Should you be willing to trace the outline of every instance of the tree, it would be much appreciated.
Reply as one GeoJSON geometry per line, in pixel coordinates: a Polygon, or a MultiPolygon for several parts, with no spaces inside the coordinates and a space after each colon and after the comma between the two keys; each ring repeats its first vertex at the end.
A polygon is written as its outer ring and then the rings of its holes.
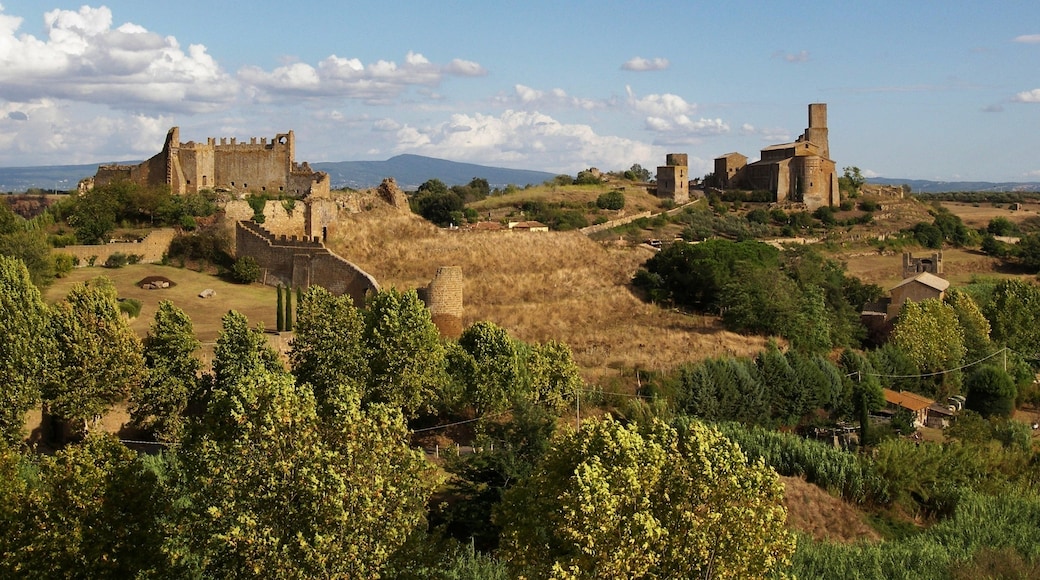
{"type": "Polygon", "coordinates": [[[261,268],[256,259],[251,256],[241,256],[235,262],[232,268],[232,275],[237,282],[244,284],[248,284],[259,281],[263,273],[261,268]]]}
{"type": "Polygon", "coordinates": [[[1040,270],[1040,233],[1034,232],[1026,235],[1020,239],[1015,245],[1020,262],[1032,271],[1040,270]]]}
{"type": "Polygon", "coordinates": [[[57,353],[42,394],[50,413],[63,420],[81,422],[84,430],[88,429],[90,421],[99,417],[114,403],[124,400],[140,387],[146,375],[141,342],[130,327],[127,319],[120,313],[113,284],[107,278],[99,277],[85,283],[74,286],[63,301],[54,306],[52,311],[50,330],[56,341],[57,353]]]}
{"type": "Polygon", "coordinates": [[[311,286],[298,303],[298,317],[289,355],[290,364],[298,384],[309,384],[313,390],[319,414],[324,416],[333,412],[351,394],[365,398],[369,386],[367,353],[364,342],[365,322],[361,311],[355,307],[349,295],[335,296],[320,286],[311,286]]]}
{"type": "Polygon", "coordinates": [[[870,413],[882,409],[886,403],[883,390],[876,375],[876,371],[872,368],[869,361],[858,352],[847,349],[842,353],[840,360],[840,366],[849,384],[849,390],[851,394],[852,414],[860,422],[860,445],[866,445],[870,443],[870,413]]]}
{"type": "Polygon", "coordinates": [[[522,379],[524,369],[517,343],[510,337],[505,329],[489,321],[480,321],[467,328],[457,340],[463,351],[454,353],[451,367],[456,381],[464,385],[463,399],[480,415],[502,411],[521,398],[523,390],[522,379]]]}
{"type": "Polygon", "coordinates": [[[231,388],[239,381],[259,369],[271,373],[286,373],[285,369],[276,353],[269,345],[263,333],[262,327],[250,328],[246,317],[239,312],[231,310],[222,317],[222,328],[214,348],[212,386],[214,390],[231,388]]]}
{"type": "Polygon", "coordinates": [[[1011,279],[999,282],[994,290],[992,298],[986,306],[984,313],[991,326],[991,339],[997,344],[1006,346],[1031,358],[1040,357],[1040,325],[1036,324],[1040,317],[1040,286],[1024,280],[1011,279]]]}
{"type": "Polygon", "coordinates": [[[949,289],[945,296],[945,302],[953,309],[960,327],[963,331],[966,358],[969,362],[978,360],[992,353],[994,349],[990,339],[990,325],[973,299],[966,293],[957,289],[949,289]]]}
{"type": "Polygon", "coordinates": [[[251,576],[281,578],[374,577],[422,520],[426,504],[435,481],[423,456],[407,446],[407,428],[399,410],[377,404],[363,409],[356,393],[344,399],[334,417],[320,417],[309,385],[298,385],[289,374],[265,363],[266,351],[252,340],[242,341],[243,327],[240,316],[224,319],[232,337],[221,336],[218,345],[253,343],[245,357],[251,364],[237,366],[238,373],[219,372],[208,408],[208,421],[191,430],[179,453],[182,470],[176,474],[177,510],[172,516],[176,526],[166,550],[179,577],[233,577],[247,570],[251,576]]]}
{"type": "Polygon", "coordinates": [[[624,208],[625,204],[625,197],[623,192],[618,189],[598,195],[596,202],[596,206],[601,209],[612,210],[620,210],[624,208]]]}
{"type": "Polygon", "coordinates": [[[1008,373],[997,367],[990,365],[982,365],[968,375],[965,384],[967,395],[966,407],[977,412],[985,418],[992,416],[1009,417],[1014,409],[1014,404],[1017,392],[1013,379],[1008,373]]]}
{"type": "Polygon", "coordinates": [[[169,301],[164,300],[160,303],[148,334],[144,341],[144,359],[149,372],[140,391],[132,395],[130,411],[134,422],[152,432],[159,441],[170,442],[178,441],[183,433],[186,414],[191,403],[198,403],[202,400],[198,376],[202,364],[194,355],[201,345],[194,333],[193,325],[188,315],[169,301]]]}
{"type": "Polygon", "coordinates": [[[370,371],[367,397],[374,402],[383,402],[402,409],[407,416],[435,407],[446,380],[444,349],[440,342],[439,332],[432,321],[431,314],[413,289],[403,293],[391,289],[379,291],[369,302],[365,315],[365,347],[370,371]]]}
{"type": "Polygon", "coordinates": [[[0,256],[0,333],[4,337],[0,344],[0,431],[0,441],[15,443],[22,440],[25,413],[39,402],[46,369],[56,356],[56,346],[48,330],[48,310],[38,289],[33,285],[28,271],[23,262],[15,258],[0,256]]]}
{"type": "Polygon", "coordinates": [[[282,291],[282,286],[280,283],[277,287],[276,325],[276,329],[279,333],[285,331],[284,316],[284,307],[282,291]]]}
{"type": "Polygon", "coordinates": [[[494,521],[503,527],[501,553],[515,573],[531,577],[580,578],[637,578],[764,577],[787,568],[795,541],[786,529],[782,487],[776,474],[760,461],[749,463],[739,448],[714,429],[697,422],[682,423],[675,429],[655,420],[644,428],[625,426],[609,417],[584,423],[582,430],[558,439],[530,476],[506,492],[494,521]]]}
{"type": "Polygon", "coordinates": [[[843,175],[838,178],[839,185],[839,189],[847,195],[851,197],[858,195],[860,189],[865,182],[865,180],[859,167],[853,166],[843,168],[843,175]]]}
{"type": "Polygon", "coordinates": [[[936,299],[929,299],[918,302],[908,301],[903,305],[892,332],[892,342],[907,354],[917,367],[926,373],[952,369],[960,365],[965,355],[964,333],[958,322],[956,313],[952,307],[936,299]]]}
{"type": "Polygon", "coordinates": [[[1002,216],[998,216],[990,220],[987,226],[986,231],[994,236],[1012,236],[1018,234],[1018,228],[1013,222],[1002,216]]]}
{"type": "Polygon", "coordinates": [[[159,518],[167,506],[164,490],[154,473],[144,468],[136,454],[109,434],[92,434],[81,444],[68,446],[51,455],[21,456],[13,451],[0,449],[0,541],[0,576],[7,578],[120,578],[149,577],[159,566],[163,530],[159,518]]]}

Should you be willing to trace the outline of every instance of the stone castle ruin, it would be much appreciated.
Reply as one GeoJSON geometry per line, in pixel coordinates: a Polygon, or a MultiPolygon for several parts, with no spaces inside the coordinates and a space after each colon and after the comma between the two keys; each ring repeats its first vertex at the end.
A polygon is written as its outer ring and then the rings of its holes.
{"type": "Polygon", "coordinates": [[[689,200],[689,185],[688,154],[683,154],[674,153],[666,155],[665,165],[657,167],[657,196],[662,198],[671,199],[677,204],[686,204],[689,200]]]}
{"type": "Polygon", "coordinates": [[[295,138],[292,131],[276,135],[272,140],[251,138],[249,142],[238,143],[235,138],[209,138],[206,143],[181,143],[179,127],[169,129],[162,151],[141,164],[135,165],[102,165],[84,187],[102,186],[117,181],[128,181],[139,185],[151,187],[166,185],[176,194],[196,193],[204,189],[259,193],[289,194],[299,197],[330,194],[330,180],[327,173],[312,170],[307,162],[299,163],[295,162],[295,138]]]}
{"type": "MultiPolygon", "coordinates": [[[[349,294],[356,305],[363,305],[368,294],[380,290],[377,281],[359,267],[329,250],[325,244],[341,223],[340,212],[357,213],[363,210],[356,194],[332,196],[329,174],[312,170],[307,163],[295,163],[295,138],[293,132],[276,135],[273,140],[251,138],[249,143],[238,143],[235,138],[208,139],[206,143],[181,143],[178,126],[169,130],[162,151],[139,165],[100,165],[95,176],[81,182],[81,190],[124,180],[145,187],[168,186],[173,194],[183,195],[207,189],[243,194],[271,194],[282,199],[268,200],[263,209],[263,226],[253,221],[254,209],[243,199],[227,201],[224,222],[233,230],[233,253],[238,257],[251,256],[262,269],[263,284],[306,288],[312,285],[320,285],[336,295],[349,294]]],[[[463,308],[462,297],[463,275],[460,267],[440,267],[430,285],[419,290],[442,336],[456,337],[461,333],[463,308]]],[[[408,198],[392,178],[386,178],[374,193],[378,198],[400,211],[409,211],[408,198]]]]}
{"type": "Polygon", "coordinates": [[[735,152],[715,158],[714,186],[722,189],[735,188],[770,191],[778,202],[790,201],[803,203],[811,210],[824,206],[835,206],[841,203],[835,162],[830,157],[826,104],[817,103],[808,105],[808,127],[795,142],[772,145],[761,150],[760,160],[748,164],[746,156],[735,152]]]}

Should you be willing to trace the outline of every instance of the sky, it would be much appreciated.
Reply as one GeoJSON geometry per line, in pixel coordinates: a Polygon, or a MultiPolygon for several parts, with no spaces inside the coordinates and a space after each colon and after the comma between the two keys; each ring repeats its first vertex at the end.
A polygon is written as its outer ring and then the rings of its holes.
{"type": "Polygon", "coordinates": [[[154,2],[119,0],[89,4],[51,0],[0,0],[0,167],[97,163],[148,158],[160,150],[169,127],[180,126],[182,141],[202,141],[209,137],[268,137],[294,130],[297,162],[380,160],[405,153],[494,166],[575,174],[582,169],[621,170],[637,163],[652,170],[670,153],[687,153],[692,176],[711,173],[715,157],[736,150],[755,160],[764,146],[795,140],[806,128],[808,103],[827,103],[831,156],[839,168],[856,165],[866,176],[947,181],[1040,181],[1040,2],[1030,1],[688,1],[444,1],[440,2],[233,0],[154,2]]]}

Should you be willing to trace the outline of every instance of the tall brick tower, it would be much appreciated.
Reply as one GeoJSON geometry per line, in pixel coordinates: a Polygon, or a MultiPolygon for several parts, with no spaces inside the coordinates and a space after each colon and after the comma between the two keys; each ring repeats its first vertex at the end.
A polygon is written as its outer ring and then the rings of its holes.
{"type": "Polygon", "coordinates": [[[808,127],[805,132],[804,139],[809,141],[820,147],[822,157],[826,159],[830,159],[827,121],[827,105],[823,103],[808,104],[808,127]]]}

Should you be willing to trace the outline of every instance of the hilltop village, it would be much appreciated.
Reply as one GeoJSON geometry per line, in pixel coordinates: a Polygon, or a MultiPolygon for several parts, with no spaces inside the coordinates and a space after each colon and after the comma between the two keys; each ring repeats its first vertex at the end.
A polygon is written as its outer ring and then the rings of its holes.
{"type": "Polygon", "coordinates": [[[851,569],[871,578],[1036,577],[1040,570],[1037,354],[1040,350],[1040,194],[961,193],[924,198],[903,187],[872,186],[850,162],[839,171],[829,145],[827,105],[813,103],[804,132],[793,142],[766,146],[755,161],[736,151],[718,155],[710,175],[691,176],[688,153],[668,153],[657,168],[590,169],[535,184],[446,183],[435,177],[406,192],[391,175],[371,190],[337,189],[328,174],[296,160],[296,134],[182,142],[179,128],[171,127],[160,152],[138,165],[102,165],[70,195],[14,197],[0,207],[0,314],[7,338],[0,350],[0,471],[0,576],[487,578],[845,577],[851,569]]]}

